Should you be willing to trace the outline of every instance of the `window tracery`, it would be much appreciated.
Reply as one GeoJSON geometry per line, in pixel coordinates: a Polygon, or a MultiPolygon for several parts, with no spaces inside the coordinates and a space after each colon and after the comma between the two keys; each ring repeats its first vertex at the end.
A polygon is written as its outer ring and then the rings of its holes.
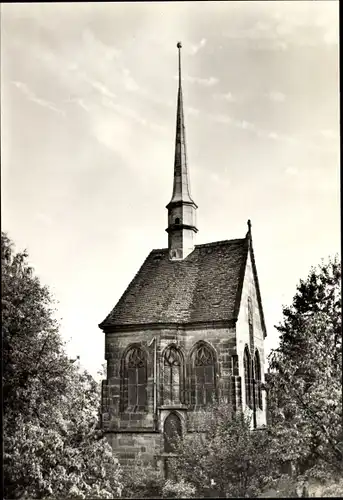
{"type": "Polygon", "coordinates": [[[262,410],[263,409],[262,394],[262,387],[261,372],[261,368],[260,357],[258,352],[256,349],[255,356],[255,371],[256,391],[256,407],[257,407],[262,410]]]}
{"type": "Polygon", "coordinates": [[[246,347],[244,351],[244,356],[243,360],[244,368],[244,379],[245,393],[245,397],[246,405],[250,408],[252,409],[252,397],[251,384],[252,380],[251,373],[251,359],[249,351],[247,347],[246,347]]]}
{"type": "Polygon", "coordinates": [[[163,404],[170,404],[181,403],[183,402],[182,387],[183,381],[182,358],[180,353],[176,346],[169,346],[164,353],[163,364],[163,404]]]}
{"type": "Polygon", "coordinates": [[[212,403],[215,399],[216,395],[215,372],[216,361],[215,356],[211,348],[205,344],[201,344],[193,353],[192,359],[193,363],[193,386],[192,395],[193,403],[198,406],[205,406],[212,403]]]}
{"type": "Polygon", "coordinates": [[[147,363],[145,352],[138,346],[133,346],[127,351],[124,361],[123,379],[122,382],[123,388],[122,395],[123,399],[122,406],[124,410],[135,411],[143,411],[146,409],[147,399],[147,363]]]}

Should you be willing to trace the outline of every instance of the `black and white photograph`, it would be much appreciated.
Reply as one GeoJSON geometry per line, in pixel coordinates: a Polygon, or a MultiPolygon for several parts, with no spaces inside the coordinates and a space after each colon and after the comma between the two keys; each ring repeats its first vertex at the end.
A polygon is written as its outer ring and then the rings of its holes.
{"type": "Polygon", "coordinates": [[[1,198],[3,473],[3,495],[6,500],[30,500],[150,498],[230,498],[343,497],[342,341],[341,288],[339,20],[339,0],[45,2],[2,3],[0,7],[1,39],[1,198]]]}

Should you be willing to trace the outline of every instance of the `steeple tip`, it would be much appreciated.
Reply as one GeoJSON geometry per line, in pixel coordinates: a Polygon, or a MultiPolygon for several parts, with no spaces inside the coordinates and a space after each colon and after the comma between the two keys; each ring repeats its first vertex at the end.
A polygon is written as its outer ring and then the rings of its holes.
{"type": "Polygon", "coordinates": [[[247,222],[248,229],[246,237],[250,239],[251,239],[251,221],[249,218],[247,222]]]}
{"type": "Polygon", "coordinates": [[[178,43],[177,41],[177,48],[180,49],[182,48],[182,44],[180,40],[178,43]]]}

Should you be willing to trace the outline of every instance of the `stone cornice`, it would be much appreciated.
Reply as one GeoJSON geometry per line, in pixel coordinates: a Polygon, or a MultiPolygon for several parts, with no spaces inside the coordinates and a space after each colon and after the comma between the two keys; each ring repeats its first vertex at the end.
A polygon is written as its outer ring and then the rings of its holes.
{"type": "Polygon", "coordinates": [[[111,326],[105,326],[101,329],[106,333],[121,333],[137,331],[159,330],[166,329],[183,332],[187,330],[208,329],[231,328],[235,326],[237,319],[238,318],[234,318],[230,320],[220,320],[208,322],[200,322],[178,323],[157,323],[135,324],[131,324],[111,326]]]}
{"type": "Polygon", "coordinates": [[[179,230],[186,229],[193,230],[196,234],[198,231],[198,229],[194,226],[192,226],[184,224],[171,224],[166,230],[167,234],[168,233],[179,230]]]}

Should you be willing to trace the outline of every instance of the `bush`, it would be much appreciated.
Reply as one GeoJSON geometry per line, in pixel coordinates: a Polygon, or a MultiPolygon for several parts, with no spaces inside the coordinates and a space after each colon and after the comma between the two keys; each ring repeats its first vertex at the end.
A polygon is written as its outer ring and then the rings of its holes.
{"type": "Polygon", "coordinates": [[[139,454],[132,465],[124,469],[122,474],[123,486],[122,496],[128,498],[162,498],[162,492],[165,481],[161,472],[152,464],[143,460],[140,454],[139,454]]]}
{"type": "Polygon", "coordinates": [[[172,476],[194,488],[197,496],[204,497],[210,496],[233,497],[255,497],[272,478],[276,471],[269,454],[269,437],[265,430],[251,431],[250,417],[237,413],[232,413],[228,405],[222,403],[213,406],[198,414],[198,426],[196,431],[185,436],[177,442],[177,458],[169,460],[172,476]]]}
{"type": "Polygon", "coordinates": [[[162,498],[191,498],[195,497],[196,490],[195,487],[185,482],[183,478],[179,481],[171,480],[167,479],[162,489],[162,498]]]}

